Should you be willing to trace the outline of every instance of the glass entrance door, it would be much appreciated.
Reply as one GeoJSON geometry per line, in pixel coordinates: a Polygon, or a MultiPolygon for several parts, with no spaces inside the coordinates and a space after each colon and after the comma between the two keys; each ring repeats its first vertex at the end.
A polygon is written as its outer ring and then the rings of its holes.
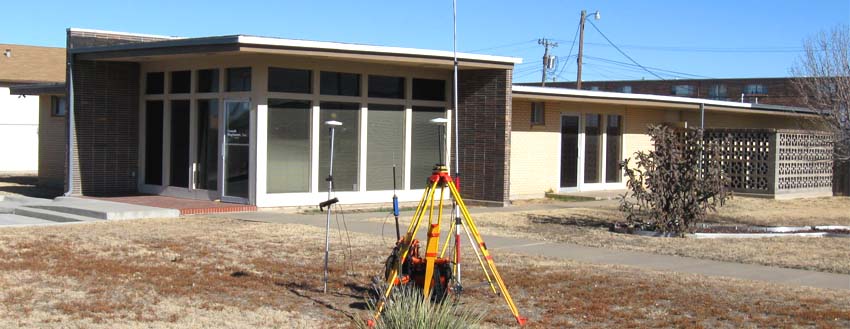
{"type": "Polygon", "coordinates": [[[249,178],[250,122],[250,103],[246,101],[225,101],[224,134],[223,154],[224,158],[222,199],[224,201],[247,202],[249,197],[249,178]]]}
{"type": "Polygon", "coordinates": [[[577,189],[578,185],[579,142],[580,122],[580,117],[576,115],[565,115],[561,117],[561,151],[560,186],[563,189],[577,189]]]}

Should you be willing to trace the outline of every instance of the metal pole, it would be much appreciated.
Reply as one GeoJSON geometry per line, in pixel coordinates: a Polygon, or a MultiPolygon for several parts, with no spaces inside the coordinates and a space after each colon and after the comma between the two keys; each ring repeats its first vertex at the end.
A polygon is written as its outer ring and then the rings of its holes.
{"type": "Polygon", "coordinates": [[[580,20],[580,28],[579,46],[577,58],[577,78],[576,89],[581,90],[582,78],[582,66],[583,46],[584,28],[585,26],[586,10],[582,10],[580,20]]]}
{"type": "Polygon", "coordinates": [[[700,136],[702,147],[700,150],[700,156],[699,167],[698,167],[700,175],[704,175],[702,171],[703,167],[703,163],[705,160],[703,156],[703,152],[706,145],[704,136],[704,132],[705,126],[704,128],[705,118],[705,107],[704,103],[700,103],[700,136]]]}
{"type": "MultiPolygon", "coordinates": [[[[454,176],[455,184],[459,184],[459,128],[458,85],[458,70],[457,47],[457,0],[453,0],[453,55],[454,59],[453,72],[453,99],[454,121],[454,137],[455,141],[454,154],[454,176]]],[[[461,281],[460,258],[456,257],[456,262],[455,266],[457,287],[461,287],[461,281]]],[[[460,229],[460,220],[461,222],[460,210],[455,199],[453,205],[456,223],[456,229],[460,229]]],[[[460,238],[459,231],[456,231],[456,255],[460,255],[460,238]]],[[[461,187],[455,186],[459,189],[461,187]]]]}
{"type": "MultiPolygon", "coordinates": [[[[329,244],[329,238],[330,222],[332,209],[332,205],[328,207],[326,221],[326,239],[324,263],[323,293],[327,293],[328,273],[329,244]]],[[[330,156],[329,165],[328,188],[328,200],[331,199],[333,188],[333,168],[334,148],[335,126],[329,126],[330,136],[330,156]]]]}

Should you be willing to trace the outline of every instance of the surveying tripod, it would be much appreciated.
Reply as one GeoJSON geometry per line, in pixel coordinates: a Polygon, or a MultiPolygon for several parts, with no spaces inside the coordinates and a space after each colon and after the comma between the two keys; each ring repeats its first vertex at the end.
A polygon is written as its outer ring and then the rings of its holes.
{"type": "MultiPolygon", "coordinates": [[[[435,277],[435,263],[447,261],[444,257],[451,238],[451,230],[446,238],[442,251],[439,250],[440,229],[443,215],[443,206],[446,189],[454,200],[461,214],[460,225],[450,225],[453,231],[456,226],[462,226],[465,230],[481,267],[492,291],[497,294],[501,293],[511,312],[519,325],[525,324],[527,319],[521,316],[496,267],[495,263],[486,246],[452,178],[443,164],[437,164],[428,180],[428,184],[420,201],[405,235],[398,241],[392,266],[386,274],[386,288],[376,306],[374,318],[368,322],[373,325],[379,317],[395,286],[409,282],[411,278],[401,278],[400,273],[404,265],[411,266],[403,263],[410,261],[409,253],[418,253],[418,242],[415,238],[427,211],[429,225],[427,237],[425,257],[425,269],[422,282],[422,291],[425,301],[429,299],[433,284],[441,285],[439,274],[435,277]],[[439,201],[435,203],[435,197],[439,187],[439,201]],[[438,250],[440,255],[438,259],[438,250]]],[[[455,264],[459,263],[460,252],[456,249],[455,258],[455,264]]],[[[441,295],[436,300],[442,300],[441,295]]]]}

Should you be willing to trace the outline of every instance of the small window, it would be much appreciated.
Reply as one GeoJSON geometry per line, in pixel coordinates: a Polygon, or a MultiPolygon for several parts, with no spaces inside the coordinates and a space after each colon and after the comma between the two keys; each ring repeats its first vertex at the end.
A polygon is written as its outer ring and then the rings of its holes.
{"type": "Polygon", "coordinates": [[[163,94],[164,90],[164,72],[149,72],[146,76],[146,94],[163,94]]]}
{"type": "Polygon", "coordinates": [[[240,68],[227,68],[227,92],[234,92],[251,91],[251,67],[242,67],[240,68]]]}
{"type": "Polygon", "coordinates": [[[270,67],[269,70],[268,87],[268,91],[273,92],[280,92],[297,93],[310,94],[312,91],[312,77],[311,79],[312,72],[308,70],[293,69],[270,67]]]}
{"type": "Polygon", "coordinates": [[[322,95],[356,96],[360,96],[360,74],[333,72],[321,72],[320,77],[320,91],[322,95]]]}
{"type": "Polygon", "coordinates": [[[66,98],[63,96],[51,96],[51,112],[52,116],[63,117],[66,115],[67,111],[66,102],[66,98]]]}
{"type": "Polygon", "coordinates": [[[446,98],[446,80],[420,79],[413,79],[413,99],[416,100],[444,101],[446,98]]]}
{"type": "Polygon", "coordinates": [[[744,89],[744,94],[751,95],[766,95],[767,93],[767,89],[765,85],[761,84],[747,84],[744,89]]]}
{"type": "Polygon", "coordinates": [[[403,77],[395,77],[371,75],[368,78],[368,97],[388,98],[403,99],[405,96],[404,92],[405,82],[403,77]]]}
{"type": "Polygon", "coordinates": [[[693,96],[694,94],[694,86],[690,85],[677,85],[673,86],[672,91],[673,95],[678,96],[693,96]]]}
{"type": "Polygon", "coordinates": [[[600,90],[599,86],[591,86],[590,85],[589,90],[594,91],[598,91],[600,90]]]}
{"type": "Polygon", "coordinates": [[[632,87],[629,85],[625,85],[627,86],[622,86],[616,89],[617,92],[624,93],[632,93],[632,87]]]}
{"type": "Polygon", "coordinates": [[[544,121],[545,117],[545,102],[532,102],[531,119],[531,125],[542,125],[546,122],[544,121]]]}
{"type": "Polygon", "coordinates": [[[708,95],[710,99],[721,100],[725,100],[727,97],[727,89],[725,85],[723,84],[715,84],[710,87],[708,91],[708,95]]]}
{"type": "Polygon", "coordinates": [[[197,71],[197,92],[202,93],[215,92],[219,92],[219,69],[203,69],[197,71]]]}
{"type": "Polygon", "coordinates": [[[177,94],[186,93],[190,93],[191,89],[191,71],[175,71],[171,72],[171,76],[170,93],[177,94]]]}

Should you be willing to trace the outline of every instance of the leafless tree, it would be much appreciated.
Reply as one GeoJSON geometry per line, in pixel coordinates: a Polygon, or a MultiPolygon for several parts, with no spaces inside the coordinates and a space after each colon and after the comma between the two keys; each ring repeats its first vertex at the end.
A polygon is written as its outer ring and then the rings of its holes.
{"type": "Polygon", "coordinates": [[[795,88],[799,93],[806,107],[815,111],[819,114],[821,123],[835,134],[835,159],[841,161],[850,161],[850,26],[844,25],[839,25],[828,31],[823,31],[804,41],[804,53],[791,71],[793,76],[798,77],[792,81],[795,88]]]}

